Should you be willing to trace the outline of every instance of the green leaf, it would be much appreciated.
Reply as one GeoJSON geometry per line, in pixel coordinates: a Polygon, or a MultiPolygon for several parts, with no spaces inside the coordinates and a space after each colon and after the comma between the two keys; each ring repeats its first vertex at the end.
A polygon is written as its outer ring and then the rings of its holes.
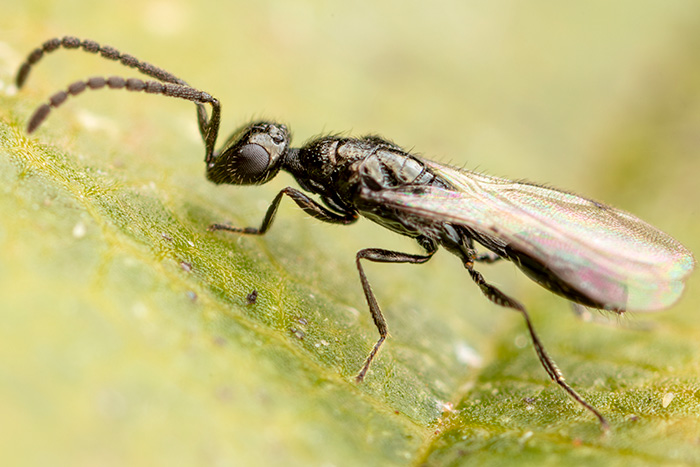
{"type": "MultiPolygon", "coordinates": [[[[263,187],[215,187],[205,182],[193,108],[155,96],[103,94],[57,109],[35,136],[23,131],[32,110],[54,90],[38,77],[17,95],[0,95],[0,396],[0,463],[7,464],[443,465],[516,463],[534,465],[694,464],[700,462],[700,332],[697,279],[692,278],[682,302],[667,313],[644,317],[635,316],[605,325],[581,322],[566,312],[566,303],[529,283],[508,264],[484,266],[482,273],[526,304],[543,341],[573,387],[609,419],[612,431],[605,436],[595,418],[550,382],[536,359],[520,316],[488,304],[457,261],[444,252],[424,266],[367,265],[367,271],[392,332],[362,385],[353,379],[378,336],[366,307],[353,260],[358,248],[377,246],[415,252],[416,245],[366,222],[344,228],[313,222],[286,200],[271,231],[261,239],[206,232],[211,222],[258,225],[270,200],[292,179],[283,178],[263,187]]],[[[257,14],[197,14],[195,41],[162,48],[164,64],[201,61],[187,81],[210,83],[204,89],[227,89],[231,75],[238,80],[222,103],[239,124],[256,109],[287,115],[302,134],[360,126],[359,132],[378,130],[407,146],[419,142],[421,151],[432,154],[469,154],[484,169],[517,178],[537,174],[579,184],[674,233],[697,252],[700,221],[681,217],[700,203],[697,186],[698,72],[696,46],[698,28],[688,28],[687,42],[668,42],[674,54],[663,63],[668,76],[625,92],[641,98],[618,98],[615,117],[592,129],[610,110],[606,105],[586,105],[605,86],[610,63],[629,58],[615,27],[600,35],[599,57],[557,56],[520,40],[525,36],[546,48],[551,42],[533,30],[540,24],[597,25],[571,8],[551,23],[528,20],[522,11],[506,50],[525,64],[561,70],[565,78],[591,70],[579,93],[545,86],[521,70],[494,84],[487,70],[491,52],[478,40],[471,50],[477,64],[466,69],[453,63],[454,49],[413,56],[430,34],[415,36],[410,22],[388,25],[380,13],[371,17],[382,25],[357,36],[358,64],[340,69],[332,41],[295,58],[306,66],[292,66],[284,54],[265,43],[243,44],[256,55],[256,71],[240,77],[224,66],[210,74],[199,51],[204,46],[224,63],[246,64],[248,57],[204,33],[225,30],[246,38],[271,27],[271,45],[294,47],[282,39],[307,40],[292,20],[281,33],[257,14]],[[533,119],[535,105],[546,106],[547,119],[569,118],[567,130],[585,135],[552,135],[552,123],[533,119]],[[566,161],[560,154],[579,137],[581,144],[566,161]],[[491,101],[482,97],[493,84],[501,89],[491,101]],[[474,95],[457,95],[471,79],[474,95]],[[296,93],[275,94],[281,82],[296,93]],[[465,147],[464,127],[476,141],[465,147]],[[502,130],[489,127],[503,119],[502,130]],[[190,45],[196,52],[179,56],[190,45]]],[[[326,34],[354,32],[351,9],[327,22],[322,10],[312,15],[326,34]]],[[[454,31],[410,6],[429,32],[454,31]]],[[[475,15],[456,6],[454,18],[439,17],[449,25],[475,15]]],[[[148,47],[123,31],[130,53],[148,47]]],[[[79,72],[94,76],[95,57],[79,72]]],[[[26,51],[36,44],[13,38],[26,51]]],[[[651,7],[649,24],[662,21],[651,7]]],[[[279,15],[289,11],[281,6],[267,5],[279,15]]],[[[643,29],[624,38],[647,37],[643,29]]],[[[6,82],[12,67],[0,66],[6,82]]]]}

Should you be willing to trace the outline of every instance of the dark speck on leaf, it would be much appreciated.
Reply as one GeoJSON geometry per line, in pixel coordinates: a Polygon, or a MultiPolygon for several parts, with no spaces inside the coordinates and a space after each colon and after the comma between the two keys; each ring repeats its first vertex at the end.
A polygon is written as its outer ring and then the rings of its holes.
{"type": "Polygon", "coordinates": [[[246,304],[249,305],[255,304],[258,296],[258,294],[257,290],[253,290],[253,291],[249,293],[246,297],[246,304]]]}

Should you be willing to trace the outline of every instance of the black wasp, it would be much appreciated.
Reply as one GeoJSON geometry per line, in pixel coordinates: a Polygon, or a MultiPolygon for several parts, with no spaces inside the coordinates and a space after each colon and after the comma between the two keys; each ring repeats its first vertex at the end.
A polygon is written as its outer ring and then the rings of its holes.
{"type": "Polygon", "coordinates": [[[361,249],[355,257],[361,283],[379,337],[356,377],[359,382],[364,378],[387,335],[387,325],[362,266],[361,260],[389,263],[425,263],[441,246],[460,258],[475,283],[490,301],[522,313],[538,357],[550,377],[579,403],[592,412],[606,428],[607,420],[566,383],[562,374],[546,352],[523,305],[487,282],[475,268],[476,263],[507,259],[543,287],[580,305],[622,313],[628,310],[654,310],[670,306],[678,300],[695,263],[691,252],[670,236],[624,211],[563,191],[532,184],[488,176],[439,164],[409,153],[381,137],[348,138],[332,136],[315,139],[299,148],[292,148],[286,125],[262,121],[249,124],[236,131],[217,152],[215,146],[219,131],[221,106],[218,100],[164,70],[94,41],[66,37],[47,41],[31,53],[17,74],[17,86],[22,87],[31,69],[45,54],[60,48],[81,49],[121,63],[158,81],[96,77],[72,83],[66,90],[57,93],[35,111],[27,127],[32,133],[56,106],[87,89],[111,88],[153,93],[187,100],[196,103],[199,128],[205,146],[206,178],[217,184],[249,185],[267,183],[281,170],[291,173],[303,190],[319,196],[320,203],[301,191],[287,186],[275,197],[259,227],[238,228],[216,223],[210,229],[261,236],[269,229],[282,198],[287,195],[307,214],[326,223],[351,224],[363,216],[393,231],[415,239],[426,254],[419,255],[375,248],[361,249]],[[477,243],[492,253],[478,253],[477,243]],[[204,105],[212,105],[211,116],[204,105]]]}

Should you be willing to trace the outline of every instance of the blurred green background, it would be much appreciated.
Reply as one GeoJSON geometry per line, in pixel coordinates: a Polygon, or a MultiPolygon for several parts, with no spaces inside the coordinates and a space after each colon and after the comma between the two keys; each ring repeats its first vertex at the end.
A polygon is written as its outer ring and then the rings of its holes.
{"type": "Polygon", "coordinates": [[[224,134],[254,118],[276,119],[291,126],[297,145],[319,133],[379,134],[432,159],[507,177],[537,181],[572,190],[633,212],[699,252],[700,86],[700,4],[695,1],[556,2],[552,1],[321,2],[68,1],[0,0],[0,399],[0,464],[85,465],[215,464],[220,465],[447,465],[496,463],[545,464],[700,464],[700,355],[699,280],[693,275],[683,300],[669,311],[599,324],[578,321],[565,303],[527,280],[509,264],[482,266],[483,275],[526,304],[548,349],[574,386],[609,418],[613,432],[603,437],[594,418],[548,381],[531,348],[520,316],[487,303],[456,260],[444,252],[424,266],[370,265],[366,268],[392,332],[364,385],[352,381],[376,337],[353,262],[358,248],[381,247],[417,252],[412,243],[365,221],[344,229],[315,222],[286,200],[270,233],[261,239],[205,232],[212,221],[257,226],[274,194],[294,181],[285,175],[263,187],[215,187],[205,180],[193,105],[172,99],[121,92],[86,93],[57,110],[37,133],[29,138],[23,130],[33,109],[71,81],[95,75],[135,76],[134,72],[81,52],[60,50],[42,60],[19,93],[12,87],[13,77],[24,56],[46,39],[67,34],[97,40],[165,68],[222,101],[224,134]],[[251,290],[259,291],[256,304],[245,304],[251,290]]]}

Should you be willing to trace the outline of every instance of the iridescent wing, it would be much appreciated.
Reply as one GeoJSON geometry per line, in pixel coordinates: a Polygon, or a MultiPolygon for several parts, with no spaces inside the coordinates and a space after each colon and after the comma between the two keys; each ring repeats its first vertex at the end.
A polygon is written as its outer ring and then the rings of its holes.
{"type": "Polygon", "coordinates": [[[524,254],[547,268],[547,272],[603,308],[617,310],[652,310],[668,307],[680,298],[686,278],[693,269],[695,263],[692,253],[669,235],[628,213],[576,195],[550,188],[463,171],[425,160],[426,164],[434,173],[454,187],[449,190],[431,186],[404,187],[367,193],[373,201],[417,217],[461,225],[487,238],[493,243],[524,254]]]}

